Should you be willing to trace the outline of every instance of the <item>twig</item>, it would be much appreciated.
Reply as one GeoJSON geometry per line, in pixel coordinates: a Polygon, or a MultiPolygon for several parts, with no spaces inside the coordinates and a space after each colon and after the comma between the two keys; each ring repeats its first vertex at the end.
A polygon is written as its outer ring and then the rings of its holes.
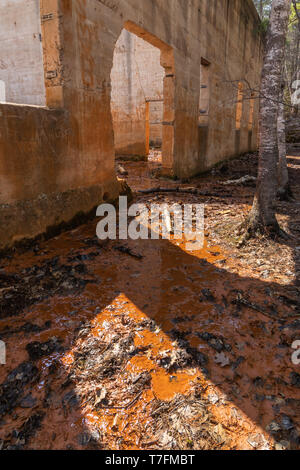
{"type": "Polygon", "coordinates": [[[133,406],[140,397],[142,395],[143,391],[142,389],[136,396],[136,397],[127,404],[122,406],[118,406],[110,405],[98,407],[101,409],[128,409],[133,406]]]}
{"type": "Polygon", "coordinates": [[[118,245],[120,246],[115,246],[114,249],[120,251],[122,253],[127,254],[137,259],[143,259],[143,255],[136,253],[135,253],[128,247],[122,246],[124,245],[118,245]]]}
{"type": "Polygon", "coordinates": [[[232,195],[230,195],[224,194],[220,195],[206,191],[201,191],[195,188],[182,188],[178,187],[174,188],[162,188],[158,187],[156,188],[152,188],[147,190],[143,190],[137,191],[141,194],[145,194],[164,193],[180,193],[185,194],[183,193],[202,196],[213,197],[232,197],[232,195]]]}
{"type": "Polygon", "coordinates": [[[234,303],[243,305],[256,311],[272,319],[272,320],[276,320],[281,322],[287,320],[285,319],[277,318],[277,317],[267,312],[261,307],[248,301],[240,296],[238,296],[234,302],[234,303]]]}

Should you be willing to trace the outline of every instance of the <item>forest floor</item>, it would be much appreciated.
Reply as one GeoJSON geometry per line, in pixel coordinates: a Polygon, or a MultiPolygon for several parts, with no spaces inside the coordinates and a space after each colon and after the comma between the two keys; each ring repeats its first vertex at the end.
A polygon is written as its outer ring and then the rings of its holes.
{"type": "Polygon", "coordinates": [[[290,240],[268,240],[262,237],[241,246],[239,226],[250,209],[255,189],[253,177],[237,183],[241,177],[257,175],[257,154],[248,154],[207,174],[184,183],[159,178],[159,161],[154,153],[151,162],[122,162],[122,175],[134,192],[134,201],[147,204],[156,203],[205,204],[205,246],[199,251],[187,251],[184,240],[97,241],[95,221],[33,246],[31,250],[6,257],[0,261],[0,339],[6,343],[7,363],[0,366],[0,449],[239,449],[300,449],[300,365],[292,364],[293,342],[300,340],[299,279],[300,251],[300,158],[290,152],[289,169],[295,201],[277,201],[277,213],[281,225],[291,236],[290,240]],[[155,193],[144,194],[138,191],[159,187],[185,189],[189,192],[155,193]]]}

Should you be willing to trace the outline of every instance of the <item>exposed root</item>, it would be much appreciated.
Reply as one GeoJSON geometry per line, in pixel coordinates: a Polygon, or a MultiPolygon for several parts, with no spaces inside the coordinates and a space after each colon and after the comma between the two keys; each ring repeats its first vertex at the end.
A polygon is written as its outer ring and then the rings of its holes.
{"type": "Polygon", "coordinates": [[[290,240],[291,238],[279,225],[276,218],[272,224],[265,224],[262,220],[260,216],[254,215],[250,213],[250,214],[243,222],[240,227],[240,231],[243,235],[238,245],[240,247],[244,246],[250,239],[256,238],[260,238],[263,236],[275,240],[279,238],[286,240],[290,240]]]}
{"type": "Polygon", "coordinates": [[[286,187],[278,189],[278,196],[281,201],[291,202],[295,201],[295,199],[291,188],[289,184],[286,187]]]}

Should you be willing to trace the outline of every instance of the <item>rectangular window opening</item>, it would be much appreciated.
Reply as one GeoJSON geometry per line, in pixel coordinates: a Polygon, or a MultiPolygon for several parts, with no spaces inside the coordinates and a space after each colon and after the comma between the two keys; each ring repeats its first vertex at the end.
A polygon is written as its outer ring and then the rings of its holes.
{"type": "Polygon", "coordinates": [[[254,106],[255,102],[254,97],[254,93],[251,93],[249,109],[249,117],[248,126],[248,130],[251,131],[253,130],[253,126],[254,112],[254,106]]]}
{"type": "Polygon", "coordinates": [[[239,82],[238,85],[237,105],[236,110],[236,130],[240,130],[241,128],[242,119],[243,109],[243,82],[239,82]]]}
{"type": "Polygon", "coordinates": [[[209,120],[210,95],[210,62],[203,58],[201,58],[200,73],[200,88],[199,111],[199,126],[208,126],[209,120]]]}
{"type": "Polygon", "coordinates": [[[0,79],[0,102],[40,106],[46,106],[42,39],[41,32],[40,5],[39,0],[2,0],[0,3],[0,13],[1,23],[0,32],[1,56],[0,79]]]}

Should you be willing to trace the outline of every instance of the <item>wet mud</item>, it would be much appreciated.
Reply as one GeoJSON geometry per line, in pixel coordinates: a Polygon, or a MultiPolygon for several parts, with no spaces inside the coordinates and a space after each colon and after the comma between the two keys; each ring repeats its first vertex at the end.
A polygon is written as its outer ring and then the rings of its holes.
{"type": "Polygon", "coordinates": [[[150,162],[122,162],[128,183],[135,192],[135,202],[206,203],[206,233],[204,249],[193,252],[186,251],[185,240],[97,241],[95,221],[41,243],[25,253],[12,255],[0,261],[0,339],[6,343],[7,363],[0,366],[0,449],[277,449],[300,449],[300,368],[292,363],[292,343],[300,338],[300,324],[298,270],[300,210],[299,201],[299,158],[291,157],[290,168],[296,202],[278,202],[278,213],[282,224],[295,237],[288,242],[260,240],[238,249],[236,228],[251,205],[255,184],[225,185],[221,183],[246,175],[255,175],[257,160],[256,155],[248,155],[205,176],[185,183],[160,179],[159,158],[150,162]],[[197,187],[211,195],[143,193],[138,191],[158,187],[197,187]]]}

